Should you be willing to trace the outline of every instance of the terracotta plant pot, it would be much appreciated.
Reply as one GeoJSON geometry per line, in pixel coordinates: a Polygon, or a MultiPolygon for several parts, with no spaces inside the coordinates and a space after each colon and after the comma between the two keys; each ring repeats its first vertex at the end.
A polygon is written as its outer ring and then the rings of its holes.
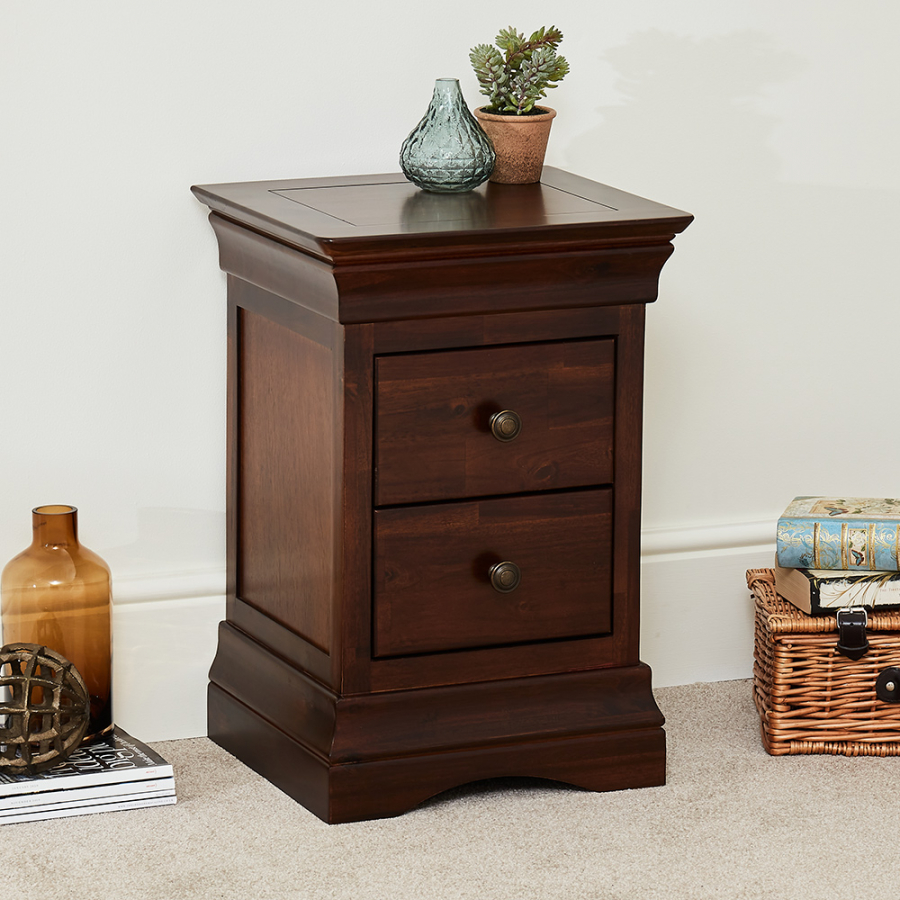
{"type": "Polygon", "coordinates": [[[496,152],[496,164],[489,181],[496,183],[517,184],[534,183],[540,181],[546,148],[553,119],[557,111],[546,107],[534,107],[542,111],[536,115],[501,115],[487,112],[482,108],[475,109],[475,115],[483,129],[491,139],[496,152]]]}

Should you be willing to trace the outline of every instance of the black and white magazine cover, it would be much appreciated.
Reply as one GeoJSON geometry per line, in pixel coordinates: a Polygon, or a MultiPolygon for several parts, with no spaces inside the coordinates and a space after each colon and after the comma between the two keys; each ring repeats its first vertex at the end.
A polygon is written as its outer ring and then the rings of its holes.
{"type": "Polygon", "coordinates": [[[128,793],[125,784],[138,784],[133,790],[143,790],[138,783],[143,781],[172,779],[166,784],[174,790],[174,774],[172,766],[154,750],[131,736],[115,725],[110,733],[79,748],[60,764],[42,773],[33,776],[4,773],[0,768],[0,810],[8,809],[7,798],[41,792],[56,792],[115,784],[124,785],[119,794],[128,793]]]}

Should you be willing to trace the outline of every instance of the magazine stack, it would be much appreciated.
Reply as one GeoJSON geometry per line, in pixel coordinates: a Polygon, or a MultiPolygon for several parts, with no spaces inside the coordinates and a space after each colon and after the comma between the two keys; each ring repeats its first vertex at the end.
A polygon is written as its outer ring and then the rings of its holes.
{"type": "Polygon", "coordinates": [[[809,615],[823,615],[853,607],[874,608],[900,608],[900,564],[897,557],[900,544],[900,499],[873,498],[796,497],[778,520],[775,583],[778,594],[809,615]]]}
{"type": "Polygon", "coordinates": [[[79,748],[63,762],[53,768],[35,776],[11,775],[0,771],[0,825],[118,810],[133,809],[176,803],[176,797],[173,768],[160,755],[115,726],[108,735],[79,748]]]}

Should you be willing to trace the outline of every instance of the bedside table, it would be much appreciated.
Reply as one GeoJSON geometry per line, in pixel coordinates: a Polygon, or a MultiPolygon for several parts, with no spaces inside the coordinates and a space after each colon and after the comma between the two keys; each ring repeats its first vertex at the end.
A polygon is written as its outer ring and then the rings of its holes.
{"type": "Polygon", "coordinates": [[[397,815],[434,794],[468,781],[511,775],[547,777],[598,791],[664,784],[665,738],[647,667],[639,661],[640,488],[644,306],[656,299],[659,273],[691,215],[548,167],[540,185],[484,185],[469,194],[428,194],[396,174],[199,186],[193,192],[209,207],[228,284],[228,603],[209,686],[209,735],[328,823],[397,815]]]}

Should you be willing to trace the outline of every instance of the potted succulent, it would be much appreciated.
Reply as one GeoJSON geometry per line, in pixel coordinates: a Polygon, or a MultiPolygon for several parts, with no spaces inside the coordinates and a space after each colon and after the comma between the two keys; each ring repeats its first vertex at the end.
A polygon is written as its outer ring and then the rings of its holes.
{"type": "Polygon", "coordinates": [[[539,181],[551,125],[556,113],[553,109],[536,105],[549,89],[555,88],[569,71],[568,61],[556,52],[563,35],[556,27],[538,29],[528,38],[511,27],[500,31],[495,40],[496,46],[481,43],[470,50],[470,59],[483,94],[488,97],[489,103],[475,111],[475,116],[493,143],[498,158],[490,181],[504,183],[530,183],[539,181]]]}

